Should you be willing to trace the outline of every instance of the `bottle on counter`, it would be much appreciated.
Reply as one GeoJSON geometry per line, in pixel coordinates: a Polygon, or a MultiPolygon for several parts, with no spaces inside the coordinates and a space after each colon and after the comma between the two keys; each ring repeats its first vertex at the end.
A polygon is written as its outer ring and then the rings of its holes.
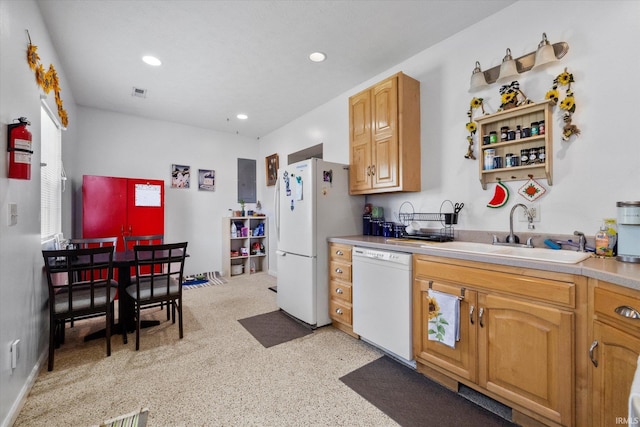
{"type": "Polygon", "coordinates": [[[617,223],[615,218],[605,218],[604,223],[608,237],[608,247],[607,251],[605,255],[610,257],[617,256],[617,223]]]}
{"type": "Polygon", "coordinates": [[[609,244],[609,236],[607,233],[607,227],[603,221],[603,223],[598,231],[595,236],[595,255],[605,256],[607,255],[609,244]]]}

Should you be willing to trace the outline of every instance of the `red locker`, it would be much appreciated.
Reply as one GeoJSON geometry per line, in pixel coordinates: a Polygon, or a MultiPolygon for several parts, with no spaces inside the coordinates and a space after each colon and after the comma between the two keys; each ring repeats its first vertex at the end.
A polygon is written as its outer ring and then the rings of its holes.
{"type": "Polygon", "coordinates": [[[118,236],[118,251],[124,250],[124,235],[141,235],[164,234],[164,181],[158,180],[84,175],[82,189],[83,212],[82,217],[83,238],[118,236]]]}

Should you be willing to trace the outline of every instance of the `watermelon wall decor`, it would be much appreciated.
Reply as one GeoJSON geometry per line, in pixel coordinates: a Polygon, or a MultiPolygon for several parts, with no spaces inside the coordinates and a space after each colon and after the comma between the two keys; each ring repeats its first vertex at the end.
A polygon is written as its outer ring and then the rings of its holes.
{"type": "Polygon", "coordinates": [[[504,206],[507,202],[509,198],[509,189],[501,181],[496,184],[494,195],[491,201],[487,205],[487,207],[492,208],[498,208],[504,206]]]}

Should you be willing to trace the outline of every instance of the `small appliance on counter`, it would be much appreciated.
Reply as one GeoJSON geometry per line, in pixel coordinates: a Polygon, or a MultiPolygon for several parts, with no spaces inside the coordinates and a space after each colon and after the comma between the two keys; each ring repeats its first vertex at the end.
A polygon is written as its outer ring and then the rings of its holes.
{"type": "Polygon", "coordinates": [[[636,263],[640,263],[640,201],[627,201],[625,202],[617,202],[618,242],[618,254],[616,258],[619,261],[636,263]]]}

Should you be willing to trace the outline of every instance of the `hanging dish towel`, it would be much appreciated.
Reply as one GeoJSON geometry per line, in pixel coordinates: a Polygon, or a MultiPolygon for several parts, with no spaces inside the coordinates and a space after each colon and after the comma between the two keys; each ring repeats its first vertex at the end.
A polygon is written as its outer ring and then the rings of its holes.
{"type": "Polygon", "coordinates": [[[629,425],[637,425],[640,420],[640,356],[638,362],[633,381],[631,387],[629,395],[628,406],[629,425]]]}
{"type": "Polygon", "coordinates": [[[460,338],[460,329],[459,325],[460,317],[460,299],[456,296],[436,291],[430,289],[428,294],[430,299],[430,309],[428,325],[428,340],[438,341],[455,349],[455,344],[460,338]]]}

